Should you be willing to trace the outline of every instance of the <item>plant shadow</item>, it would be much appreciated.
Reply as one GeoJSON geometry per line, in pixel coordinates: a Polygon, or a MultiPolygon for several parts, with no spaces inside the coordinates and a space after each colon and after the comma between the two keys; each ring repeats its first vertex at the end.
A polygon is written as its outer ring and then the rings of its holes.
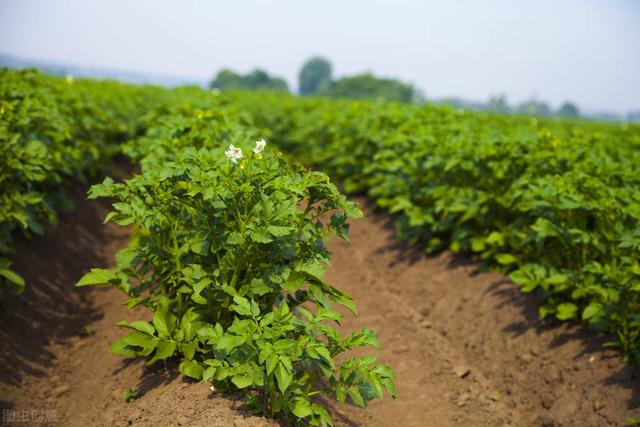
{"type": "Polygon", "coordinates": [[[605,343],[610,342],[613,336],[606,334],[598,334],[590,330],[585,324],[563,322],[555,318],[541,319],[538,312],[539,305],[542,301],[542,297],[537,293],[530,294],[524,293],[508,279],[504,279],[493,282],[487,291],[498,298],[499,302],[495,307],[500,308],[507,305],[517,307],[521,313],[522,319],[512,323],[503,328],[504,332],[516,337],[521,336],[533,329],[536,335],[553,334],[549,344],[549,349],[557,349],[569,343],[577,343],[578,349],[573,352],[572,360],[577,361],[588,355],[594,356],[618,366],[613,373],[609,373],[602,382],[603,385],[617,386],[631,391],[631,398],[627,400],[626,405],[628,410],[637,410],[640,406],[640,367],[627,364],[622,360],[621,352],[604,347],[605,343]]]}
{"type": "Polygon", "coordinates": [[[104,217],[110,206],[109,200],[85,201],[88,184],[74,183],[68,188],[67,195],[75,206],[74,211],[60,216],[59,224],[46,226],[44,235],[28,239],[16,233],[14,240],[13,268],[26,282],[25,293],[6,297],[4,309],[0,310],[0,343],[0,365],[12,368],[0,370],[0,384],[4,386],[19,386],[26,376],[43,377],[56,362],[55,356],[50,350],[51,344],[67,344],[73,338],[86,335],[85,326],[100,319],[104,315],[94,305],[93,290],[79,289],[74,286],[80,277],[92,267],[111,264],[112,260],[102,248],[106,240],[126,243],[126,230],[115,234],[113,229],[102,225],[104,217]]]}

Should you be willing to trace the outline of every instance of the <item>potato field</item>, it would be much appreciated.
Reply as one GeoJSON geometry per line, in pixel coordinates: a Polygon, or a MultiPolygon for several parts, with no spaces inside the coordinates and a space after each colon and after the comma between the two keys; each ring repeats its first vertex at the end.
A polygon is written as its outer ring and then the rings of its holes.
{"type": "Polygon", "coordinates": [[[443,106],[293,96],[276,92],[209,91],[195,86],[172,88],[49,76],[33,70],[0,70],[0,403],[13,423],[59,425],[264,425],[611,426],[640,424],[640,124],[475,112],[443,106]]]}

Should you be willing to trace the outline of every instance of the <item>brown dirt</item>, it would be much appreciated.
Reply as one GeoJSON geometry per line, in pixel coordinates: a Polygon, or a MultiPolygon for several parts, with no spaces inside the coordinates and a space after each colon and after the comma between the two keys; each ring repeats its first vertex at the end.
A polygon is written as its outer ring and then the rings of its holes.
{"type": "MultiPolygon", "coordinates": [[[[495,273],[476,273],[477,264],[446,253],[431,259],[397,241],[387,215],[371,214],[352,225],[351,246],[335,239],[330,244],[334,259],[327,280],[354,296],[361,317],[346,317],[343,328],[349,330],[367,325],[378,331],[383,350],[375,351],[380,360],[392,366],[397,372],[398,399],[376,401],[365,411],[349,405],[332,405],[337,425],[398,426],[501,425],[590,426],[623,425],[628,416],[637,415],[640,407],[639,369],[625,366],[616,352],[601,350],[602,340],[578,326],[538,320],[535,297],[521,294],[507,279],[495,273]]],[[[141,362],[108,353],[108,345],[122,333],[113,325],[119,320],[143,317],[145,313],[131,313],[122,305],[123,297],[116,289],[77,289],[72,286],[90,267],[111,265],[115,252],[126,244],[129,230],[101,223],[108,209],[108,202],[82,201],[86,187],[78,187],[72,194],[78,208],[43,237],[28,241],[19,238],[15,266],[28,282],[28,292],[9,301],[6,312],[0,314],[0,406],[14,416],[37,422],[39,416],[55,416],[58,425],[179,425],[252,426],[277,425],[272,421],[244,414],[238,400],[211,393],[208,384],[191,382],[178,373],[173,363],[148,368],[141,362]],[[139,399],[125,404],[121,392],[137,387],[141,390],[139,399]]]]}

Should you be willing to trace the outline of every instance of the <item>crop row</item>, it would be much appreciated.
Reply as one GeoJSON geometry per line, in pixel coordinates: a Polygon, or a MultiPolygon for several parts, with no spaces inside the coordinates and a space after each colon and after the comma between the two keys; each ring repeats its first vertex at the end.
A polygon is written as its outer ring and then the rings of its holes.
{"type": "Polygon", "coordinates": [[[58,212],[72,208],[70,201],[65,197],[63,188],[73,180],[85,180],[96,175],[106,167],[109,158],[119,150],[118,144],[136,135],[141,129],[141,117],[145,112],[145,105],[161,93],[158,89],[128,86],[113,82],[97,82],[47,77],[33,70],[17,71],[0,68],[0,302],[3,289],[17,294],[24,289],[24,280],[11,269],[9,258],[12,248],[12,234],[18,230],[27,236],[43,234],[43,222],[55,223],[58,212]]]}
{"type": "Polygon", "coordinates": [[[608,346],[620,347],[629,361],[640,362],[640,143],[640,126],[484,114],[431,106],[418,107],[389,103],[351,102],[246,93],[233,96],[235,104],[252,114],[256,125],[270,131],[270,136],[292,155],[340,180],[348,192],[364,192],[380,207],[396,215],[400,235],[412,243],[422,245],[430,252],[444,249],[478,255],[486,264],[509,274],[524,292],[539,292],[543,297],[540,316],[552,315],[561,320],[576,319],[588,323],[594,330],[611,334],[608,346]]]}

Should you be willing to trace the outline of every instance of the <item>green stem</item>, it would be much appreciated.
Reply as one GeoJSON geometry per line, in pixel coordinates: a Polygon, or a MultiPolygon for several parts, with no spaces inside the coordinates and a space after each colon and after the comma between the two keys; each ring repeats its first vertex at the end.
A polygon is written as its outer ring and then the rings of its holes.
{"type": "MultiPolygon", "coordinates": [[[[177,235],[178,221],[174,221],[172,229],[173,250],[174,258],[176,269],[173,275],[173,283],[176,288],[178,287],[180,281],[179,278],[181,274],[182,268],[180,259],[178,242],[177,235]]],[[[183,307],[182,294],[178,293],[177,306],[178,317],[181,318],[183,313],[183,307]]]]}

